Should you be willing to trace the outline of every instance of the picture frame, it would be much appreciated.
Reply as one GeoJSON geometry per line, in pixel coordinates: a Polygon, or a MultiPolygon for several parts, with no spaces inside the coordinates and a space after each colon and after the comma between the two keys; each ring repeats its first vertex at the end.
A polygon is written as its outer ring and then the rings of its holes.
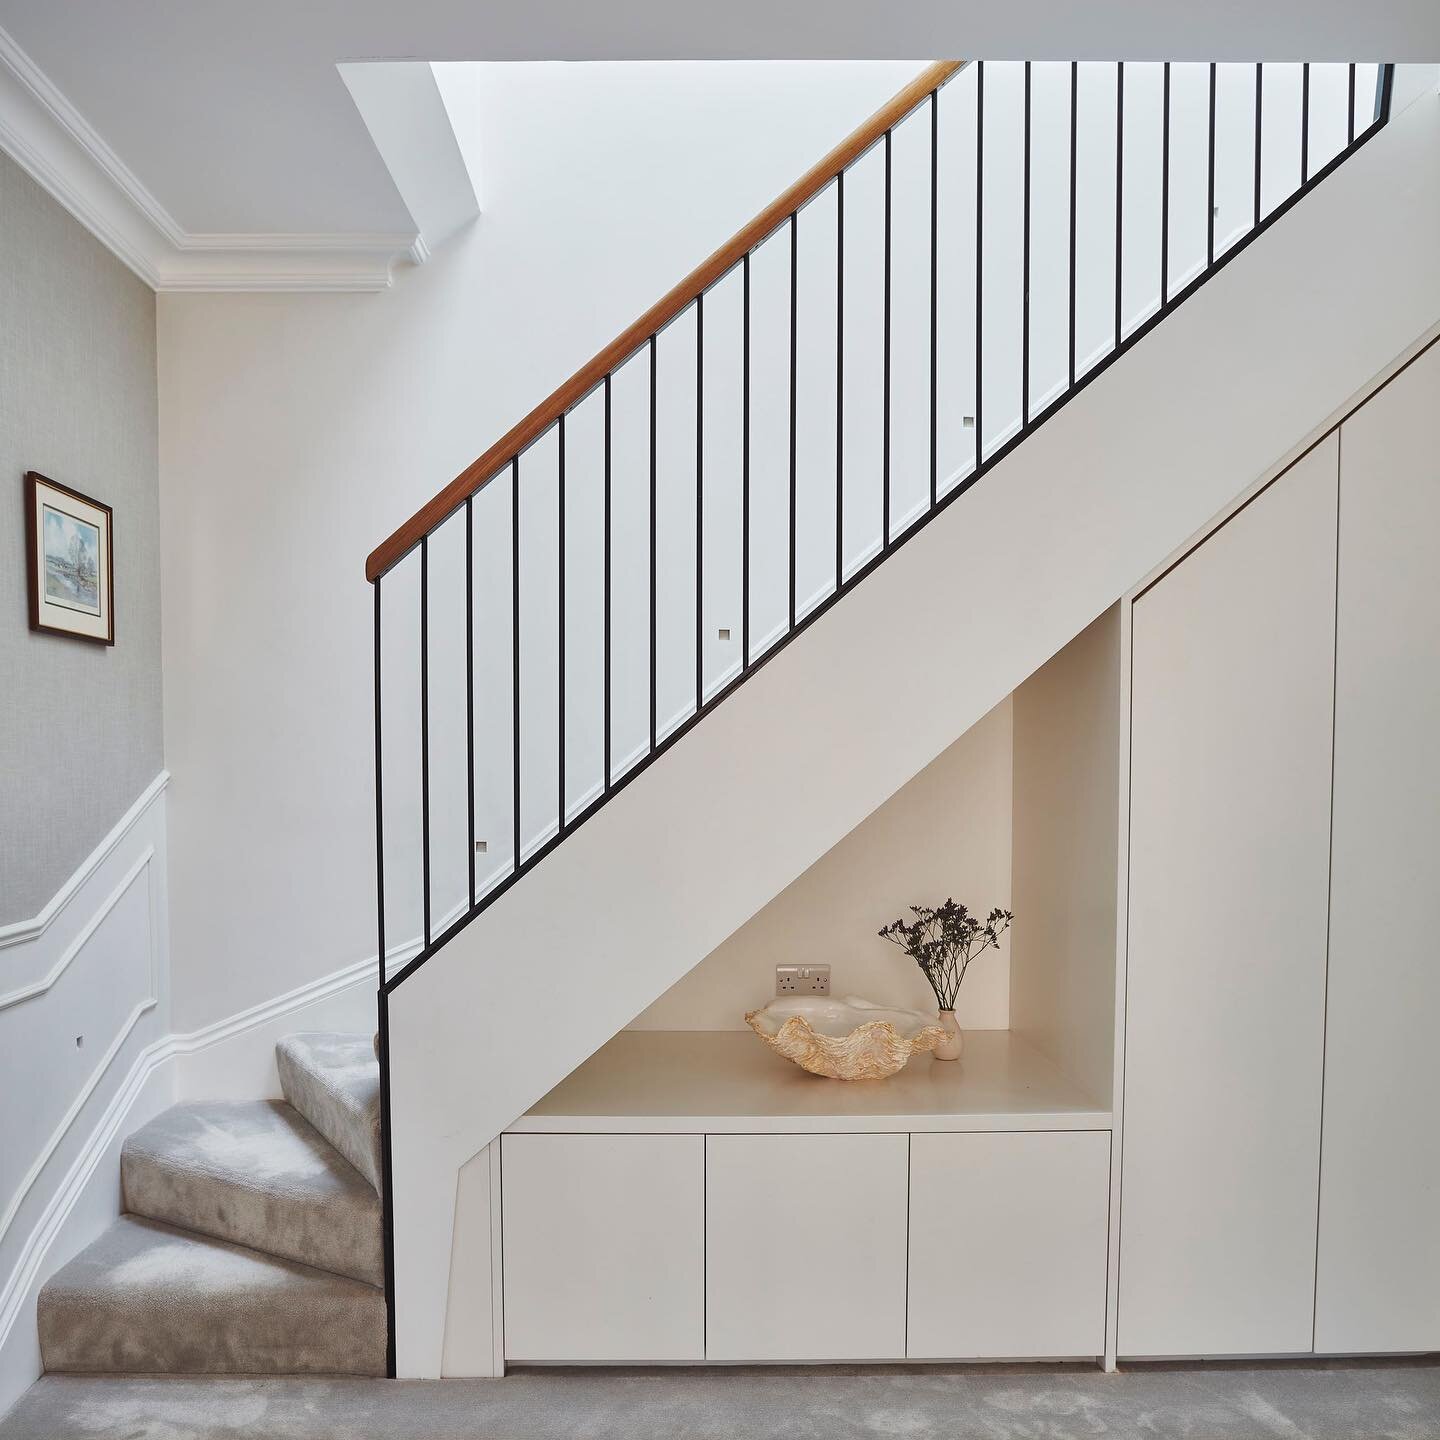
{"type": "Polygon", "coordinates": [[[113,518],[111,507],[32,470],[24,475],[29,624],[31,631],[68,636],[105,645],[114,645],[113,518]]]}

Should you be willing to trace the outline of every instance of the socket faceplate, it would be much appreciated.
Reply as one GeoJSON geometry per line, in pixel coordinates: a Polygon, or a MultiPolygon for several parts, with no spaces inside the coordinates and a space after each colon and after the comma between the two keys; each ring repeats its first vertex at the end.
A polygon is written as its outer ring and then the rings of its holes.
{"type": "Polygon", "coordinates": [[[802,966],[776,966],[775,996],[802,995],[828,995],[830,991],[830,966],[826,964],[802,966]]]}

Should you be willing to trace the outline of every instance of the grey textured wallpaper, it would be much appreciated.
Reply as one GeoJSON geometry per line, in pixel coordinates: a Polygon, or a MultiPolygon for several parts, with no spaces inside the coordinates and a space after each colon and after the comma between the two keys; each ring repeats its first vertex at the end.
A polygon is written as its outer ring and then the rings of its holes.
{"type": "Polygon", "coordinates": [[[155,294],[6,156],[0,152],[0,926],[34,916],[162,768],[155,294]],[[111,648],[28,629],[22,479],[32,469],[113,506],[115,646],[111,648]]]}

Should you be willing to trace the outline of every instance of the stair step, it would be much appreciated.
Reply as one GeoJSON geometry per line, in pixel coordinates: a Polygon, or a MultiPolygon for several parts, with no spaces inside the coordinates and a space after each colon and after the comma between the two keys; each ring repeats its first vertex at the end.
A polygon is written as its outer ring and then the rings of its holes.
{"type": "Polygon", "coordinates": [[[384,1374],[387,1318],[382,1292],[361,1282],[127,1214],[47,1282],[40,1293],[37,1315],[44,1369],[48,1372],[234,1374],[384,1374]]]}
{"type": "Polygon", "coordinates": [[[381,1183],[379,1095],[379,1069],[370,1035],[309,1032],[286,1036],[275,1049],[284,1098],[296,1109],[379,1190],[381,1183]]]}
{"type": "Polygon", "coordinates": [[[381,1205],[372,1184],[285,1101],[185,1103],[167,1110],[125,1141],[121,1164],[125,1209],[134,1214],[379,1286],[383,1285],[381,1205]]]}

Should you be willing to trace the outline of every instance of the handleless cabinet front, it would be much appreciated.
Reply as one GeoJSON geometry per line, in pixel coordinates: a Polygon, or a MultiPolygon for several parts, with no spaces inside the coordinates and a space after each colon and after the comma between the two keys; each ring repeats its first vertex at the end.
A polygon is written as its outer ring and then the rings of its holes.
{"type": "Polygon", "coordinates": [[[704,1359],[703,1212],[704,1139],[697,1135],[588,1135],[506,1134],[502,1141],[504,1341],[507,1361],[633,1363],[704,1359]]]}
{"type": "Polygon", "coordinates": [[[908,1148],[906,1134],[818,1135],[711,1135],[706,1141],[706,1358],[724,1361],[849,1361],[899,1359],[905,1355],[908,1148]]]}
{"type": "Polygon", "coordinates": [[[1331,803],[1338,450],[1332,435],[1273,482],[1134,601],[1125,1074],[1118,1310],[1118,1352],[1128,1357],[1300,1353],[1311,1351],[1324,1040],[1331,803]]]}

